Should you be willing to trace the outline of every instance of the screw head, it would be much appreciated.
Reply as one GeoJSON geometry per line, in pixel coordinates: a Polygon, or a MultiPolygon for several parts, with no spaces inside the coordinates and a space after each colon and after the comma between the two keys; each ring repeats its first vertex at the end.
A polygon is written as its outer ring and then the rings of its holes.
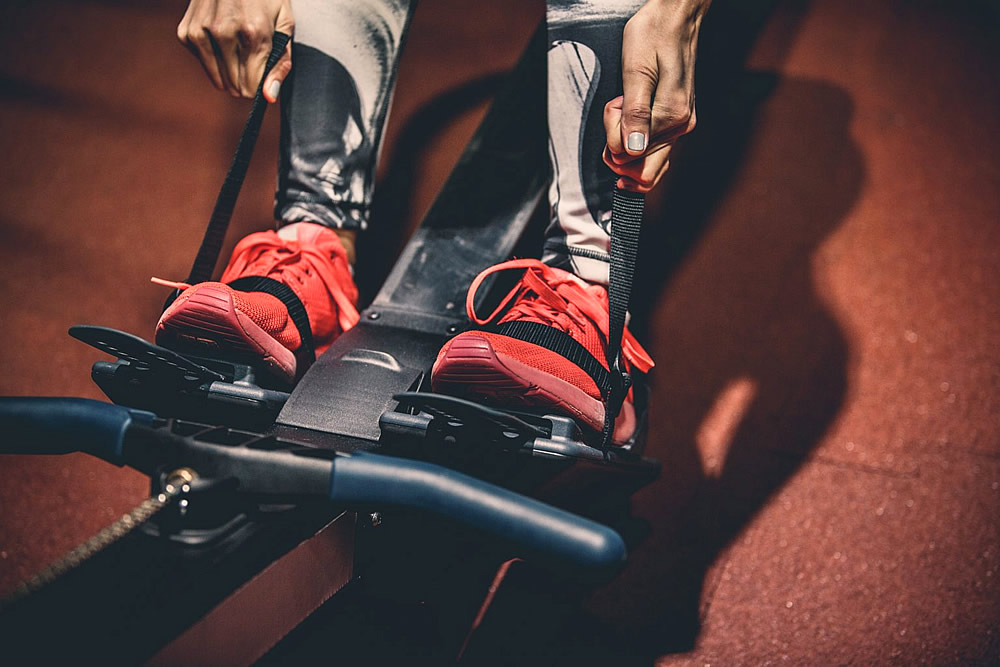
{"type": "Polygon", "coordinates": [[[376,311],[374,311],[369,313],[368,318],[371,320],[376,320],[380,318],[380,313],[376,311]]]}
{"type": "Polygon", "coordinates": [[[187,484],[195,480],[198,476],[196,472],[189,468],[180,468],[171,472],[167,477],[167,483],[176,486],[187,484]]]}

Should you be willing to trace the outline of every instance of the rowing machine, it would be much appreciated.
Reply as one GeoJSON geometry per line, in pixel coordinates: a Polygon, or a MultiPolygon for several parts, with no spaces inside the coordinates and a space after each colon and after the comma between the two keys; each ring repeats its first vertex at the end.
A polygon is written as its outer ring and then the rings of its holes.
{"type": "MultiPolygon", "coordinates": [[[[382,578],[399,581],[392,550],[412,551],[415,534],[425,555],[408,563],[429,583],[431,569],[476,581],[508,557],[525,557],[579,583],[612,574],[625,557],[624,543],[614,530],[565,509],[597,514],[657,476],[658,464],[642,457],[645,433],[644,386],[634,386],[642,425],[627,445],[609,449],[603,436],[562,415],[489,407],[429,392],[429,369],[442,344],[469,324],[456,306],[479,270],[506,259],[534,215],[546,184],[543,32],[539,32],[460,160],[448,182],[359,323],[344,335],[290,389],[240,360],[205,357],[162,348],[130,334],[99,327],[73,327],[70,335],[117,358],[94,363],[92,377],[115,405],[78,400],[0,399],[0,422],[8,434],[3,451],[43,453],[86,451],[116,464],[132,466],[150,476],[152,495],[145,503],[22,587],[2,608],[2,636],[8,648],[55,658],[98,650],[113,661],[174,661],[197,654],[202,661],[248,662],[256,659],[345,585],[382,578]],[[40,641],[58,627],[59,642],[40,641]]],[[[416,586],[415,598],[433,598],[427,587],[416,586]]],[[[261,121],[258,98],[248,126],[261,121]]],[[[446,594],[440,607],[456,602],[446,594]]]]}

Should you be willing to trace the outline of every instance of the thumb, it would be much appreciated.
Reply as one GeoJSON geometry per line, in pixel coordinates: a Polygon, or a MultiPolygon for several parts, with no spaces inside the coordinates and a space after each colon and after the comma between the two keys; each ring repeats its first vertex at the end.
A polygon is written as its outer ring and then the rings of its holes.
{"type": "Polygon", "coordinates": [[[274,66],[268,75],[263,87],[264,96],[267,101],[271,103],[277,102],[279,98],[281,85],[284,80],[290,72],[292,64],[291,57],[291,42],[289,42],[284,53],[274,66]]]}
{"type": "Polygon", "coordinates": [[[650,65],[628,57],[627,51],[623,56],[623,96],[621,126],[621,137],[624,148],[630,155],[638,155],[644,152],[649,143],[652,101],[657,81],[655,61],[650,65]]]}
{"type": "MultiPolygon", "coordinates": [[[[277,102],[279,98],[281,85],[290,72],[292,64],[292,41],[289,40],[284,53],[275,64],[264,83],[263,90],[265,99],[271,103],[277,102]]],[[[294,20],[291,12],[286,3],[279,12],[275,24],[275,32],[285,33],[291,36],[294,32],[294,20]]]]}

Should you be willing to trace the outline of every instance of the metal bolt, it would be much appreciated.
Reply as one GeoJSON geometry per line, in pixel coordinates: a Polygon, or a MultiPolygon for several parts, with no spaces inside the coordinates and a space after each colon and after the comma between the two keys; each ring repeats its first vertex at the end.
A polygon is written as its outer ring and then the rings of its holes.
{"type": "Polygon", "coordinates": [[[370,527],[376,527],[382,524],[382,516],[380,512],[372,512],[369,517],[370,527]]]}
{"type": "MultiPolygon", "coordinates": [[[[178,493],[188,494],[191,490],[191,484],[198,476],[196,472],[189,468],[180,468],[168,474],[164,486],[165,493],[172,496],[178,493]]],[[[182,499],[180,509],[182,515],[186,512],[187,504],[187,500],[182,499]]],[[[165,499],[167,495],[161,494],[159,495],[165,499]]]]}
{"type": "Polygon", "coordinates": [[[198,476],[196,472],[189,468],[181,468],[171,472],[168,476],[166,481],[167,485],[174,486],[181,486],[186,493],[189,489],[189,483],[195,480],[198,476]],[[183,487],[188,485],[188,489],[184,489],[183,487]]]}
{"type": "Polygon", "coordinates": [[[368,318],[371,320],[376,320],[380,318],[380,313],[376,311],[374,311],[369,313],[368,318]]]}
{"type": "Polygon", "coordinates": [[[456,325],[450,325],[447,329],[447,333],[450,334],[455,334],[458,330],[458,326],[456,325]]]}

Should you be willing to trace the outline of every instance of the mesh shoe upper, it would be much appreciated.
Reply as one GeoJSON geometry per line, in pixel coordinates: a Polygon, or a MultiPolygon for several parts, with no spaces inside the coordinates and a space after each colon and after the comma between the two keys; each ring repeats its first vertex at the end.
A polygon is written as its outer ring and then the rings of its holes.
{"type": "MultiPolygon", "coordinates": [[[[312,223],[298,223],[284,228],[278,232],[270,231],[251,234],[237,244],[220,282],[207,282],[192,286],[153,278],[156,283],[185,289],[161,317],[157,327],[157,341],[163,345],[204,348],[210,353],[262,362],[279,376],[291,381],[301,369],[296,358],[304,348],[302,336],[311,334],[316,355],[323,353],[338,335],[355,324],[360,319],[355,305],[358,295],[344,248],[334,230],[312,223]],[[283,300],[269,293],[230,287],[230,282],[264,277],[271,286],[289,288],[302,304],[306,317],[294,320],[283,300]]],[[[244,289],[258,289],[257,283],[244,289]]]]}
{"type": "MultiPolygon", "coordinates": [[[[359,318],[356,306],[358,295],[344,249],[336,233],[327,227],[309,223],[301,223],[284,227],[279,232],[269,231],[250,234],[238,243],[220,281],[227,283],[246,276],[265,276],[282,282],[293,290],[305,306],[315,342],[317,355],[321,354],[339,334],[355,325],[359,318]]],[[[249,315],[260,327],[283,342],[295,343],[289,348],[295,350],[301,342],[298,333],[288,318],[286,306],[270,294],[237,292],[234,296],[237,308],[249,315]]]]}
{"type": "MultiPolygon", "coordinates": [[[[588,284],[573,274],[532,259],[507,261],[484,271],[474,281],[467,296],[467,314],[475,324],[486,326],[516,321],[535,322],[561,330],[579,343],[606,369],[606,350],[608,334],[608,300],[605,286],[588,284]],[[496,272],[513,269],[524,270],[524,275],[489,316],[479,317],[474,308],[475,294],[486,278],[496,272]]],[[[507,375],[524,378],[527,393],[517,399],[523,403],[531,403],[528,393],[538,397],[538,403],[552,403],[547,397],[563,392],[568,384],[597,403],[601,402],[601,392],[592,377],[570,360],[544,347],[486,330],[464,332],[448,343],[437,357],[433,379],[436,387],[452,390],[462,382],[468,383],[470,393],[499,396],[492,388],[504,383],[485,372],[482,357],[456,350],[471,350],[470,341],[485,341],[498,359],[492,367],[507,375]]],[[[627,368],[647,372],[653,365],[652,360],[627,330],[623,339],[623,355],[627,368]]],[[[596,412],[588,410],[587,421],[593,424],[596,412]]]]}

